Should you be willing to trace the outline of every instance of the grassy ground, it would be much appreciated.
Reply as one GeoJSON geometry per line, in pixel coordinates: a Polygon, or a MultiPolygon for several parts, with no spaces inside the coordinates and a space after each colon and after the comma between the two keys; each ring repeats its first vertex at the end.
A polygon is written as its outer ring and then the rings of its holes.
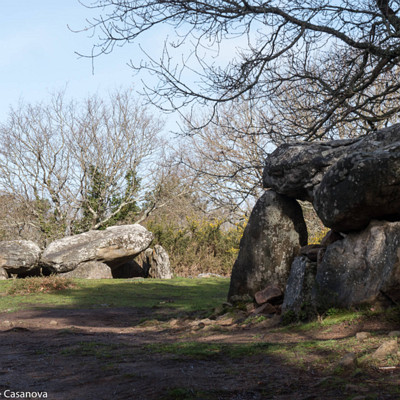
{"type": "MultiPolygon", "coordinates": [[[[382,344],[393,339],[387,333],[400,327],[400,311],[397,307],[385,311],[368,308],[350,311],[332,309],[316,321],[286,326],[271,324],[272,320],[265,316],[250,316],[243,311],[224,305],[229,284],[229,279],[175,279],[167,281],[155,280],[66,280],[33,278],[29,280],[0,281],[0,311],[3,317],[0,321],[5,352],[9,354],[10,384],[35,373],[34,365],[37,359],[45,363],[56,363],[52,368],[68,369],[68,378],[82,382],[79,390],[85,390],[85,400],[110,388],[109,375],[119,382],[122,398],[132,398],[131,387],[143,387],[143,399],[210,399],[332,399],[383,400],[400,398],[400,352],[393,352],[380,359],[373,358],[374,351],[382,344]],[[355,362],[349,368],[340,364],[341,358],[350,353],[354,354],[355,362]],[[12,369],[16,362],[20,362],[20,379],[12,369]],[[369,332],[369,336],[363,339],[355,337],[359,331],[369,332]]],[[[65,387],[60,377],[52,378],[51,371],[42,377],[43,387],[55,393],[65,387]]],[[[71,393],[61,395],[60,399],[78,398],[71,387],[71,393]]]]}
{"type": "MultiPolygon", "coordinates": [[[[198,279],[176,278],[169,280],[153,280],[117,279],[91,280],[80,279],[68,280],[72,287],[62,290],[52,290],[52,284],[43,285],[44,278],[29,278],[31,279],[0,281],[0,312],[10,312],[34,306],[47,305],[54,307],[71,307],[75,308],[98,307],[155,307],[159,306],[170,307],[180,311],[202,311],[209,310],[226,300],[229,283],[229,279],[217,278],[198,279]]],[[[51,283],[58,280],[52,279],[51,283]]]]}

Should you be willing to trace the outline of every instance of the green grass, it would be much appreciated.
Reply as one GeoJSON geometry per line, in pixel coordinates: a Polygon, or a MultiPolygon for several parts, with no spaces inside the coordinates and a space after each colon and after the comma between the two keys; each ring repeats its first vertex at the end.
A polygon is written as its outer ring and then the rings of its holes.
{"type": "Polygon", "coordinates": [[[245,356],[251,356],[257,354],[268,354],[280,348],[280,345],[268,343],[252,343],[238,344],[195,342],[181,342],[179,343],[158,343],[145,345],[146,350],[153,353],[170,354],[197,359],[224,358],[241,358],[245,356]]]}
{"type": "Polygon", "coordinates": [[[376,315],[384,315],[389,319],[394,320],[394,316],[390,314],[395,314],[399,311],[393,311],[391,308],[385,311],[373,312],[368,308],[362,308],[357,310],[341,309],[331,309],[317,319],[309,322],[295,322],[276,329],[276,331],[285,332],[299,331],[304,332],[311,331],[316,329],[325,328],[343,323],[350,325],[355,324],[365,319],[371,318],[376,315]]]}
{"type": "Polygon", "coordinates": [[[49,292],[27,293],[17,292],[13,294],[8,293],[16,283],[12,280],[0,281],[0,312],[9,312],[21,309],[44,306],[64,308],[69,307],[77,308],[98,307],[169,307],[183,312],[202,311],[209,311],[226,300],[230,280],[221,278],[195,279],[175,278],[171,280],[158,280],[152,279],[140,281],[125,279],[93,280],[72,279],[76,287],[49,292]]]}
{"type": "Polygon", "coordinates": [[[61,354],[65,356],[79,356],[77,357],[93,356],[100,360],[111,359],[115,360],[116,356],[117,350],[125,350],[125,345],[116,344],[112,344],[95,341],[91,341],[87,342],[81,342],[76,345],[69,346],[62,348],[61,354]]]}

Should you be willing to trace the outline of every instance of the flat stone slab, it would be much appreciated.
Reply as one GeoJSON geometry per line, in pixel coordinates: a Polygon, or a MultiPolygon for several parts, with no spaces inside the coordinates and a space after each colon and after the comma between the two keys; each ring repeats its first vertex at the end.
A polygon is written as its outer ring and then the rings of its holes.
{"type": "Polygon", "coordinates": [[[46,266],[56,272],[66,272],[74,270],[79,264],[90,261],[99,261],[107,264],[112,268],[118,266],[132,258],[148,248],[153,238],[152,233],[142,226],[137,224],[129,225],[114,226],[102,231],[90,231],[77,235],[60,239],[53,242],[47,247],[43,253],[40,261],[42,265],[46,266]]]}

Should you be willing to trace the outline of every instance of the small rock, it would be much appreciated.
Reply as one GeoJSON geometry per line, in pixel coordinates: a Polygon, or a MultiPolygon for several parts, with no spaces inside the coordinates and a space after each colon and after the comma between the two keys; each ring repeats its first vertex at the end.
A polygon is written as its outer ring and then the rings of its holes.
{"type": "Polygon", "coordinates": [[[230,297],[230,303],[245,303],[252,302],[253,300],[249,294],[246,294],[242,295],[234,295],[230,297]]]}
{"type": "Polygon", "coordinates": [[[201,322],[197,325],[197,329],[203,329],[206,325],[202,322],[201,322]]]}
{"type": "Polygon", "coordinates": [[[271,285],[260,291],[258,291],[255,295],[255,300],[257,304],[261,305],[268,302],[270,300],[278,298],[282,296],[283,294],[281,290],[277,287],[271,285]]]}
{"type": "Polygon", "coordinates": [[[400,337],[400,331],[392,331],[387,335],[390,337],[400,337]]]}
{"type": "Polygon", "coordinates": [[[201,278],[210,278],[214,277],[219,278],[223,278],[223,276],[218,274],[212,273],[201,273],[196,277],[201,278]]]}
{"type": "Polygon", "coordinates": [[[206,318],[201,320],[200,319],[199,324],[202,323],[205,325],[210,325],[214,323],[215,322],[208,318],[206,318]]]}
{"type": "Polygon", "coordinates": [[[364,340],[370,337],[371,337],[371,333],[369,332],[359,332],[356,334],[356,338],[359,340],[364,340]]]}
{"type": "Polygon", "coordinates": [[[267,319],[264,321],[263,321],[257,325],[258,327],[263,328],[269,329],[279,325],[281,321],[281,317],[278,315],[273,315],[272,318],[267,319]]]}
{"type": "Polygon", "coordinates": [[[169,322],[169,326],[172,327],[176,327],[179,323],[178,319],[171,319],[169,322]]]}
{"type": "Polygon", "coordinates": [[[223,326],[232,325],[234,321],[233,318],[228,316],[228,317],[224,315],[224,316],[219,317],[217,320],[219,325],[223,326]]]}
{"type": "Polygon", "coordinates": [[[381,344],[381,346],[372,354],[373,358],[378,359],[382,359],[386,357],[391,354],[395,354],[399,351],[397,339],[387,341],[381,344]]]}
{"type": "Polygon", "coordinates": [[[273,305],[269,303],[266,303],[262,305],[254,310],[252,314],[254,315],[263,314],[274,314],[276,313],[276,309],[273,305]]]}
{"type": "Polygon", "coordinates": [[[3,324],[7,326],[12,326],[12,324],[9,320],[5,320],[4,322],[3,320],[3,324]]]}
{"type": "Polygon", "coordinates": [[[356,366],[356,361],[357,357],[355,353],[346,353],[341,359],[338,364],[340,367],[347,368],[351,368],[356,366]]]}
{"type": "Polygon", "coordinates": [[[252,313],[254,312],[256,308],[254,304],[253,303],[249,303],[247,304],[246,305],[246,310],[248,313],[252,313]]]}
{"type": "Polygon", "coordinates": [[[49,324],[52,325],[58,325],[58,322],[56,320],[52,320],[52,322],[51,320],[49,324]]]}

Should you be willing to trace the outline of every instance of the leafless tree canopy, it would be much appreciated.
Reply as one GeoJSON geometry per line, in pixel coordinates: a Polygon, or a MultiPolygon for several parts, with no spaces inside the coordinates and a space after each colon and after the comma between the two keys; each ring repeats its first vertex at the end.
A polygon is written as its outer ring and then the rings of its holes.
{"type": "Polygon", "coordinates": [[[158,57],[149,55],[142,64],[134,67],[147,70],[157,75],[160,81],[157,87],[147,88],[147,94],[162,107],[171,109],[207,103],[218,104],[230,101],[241,96],[263,104],[265,124],[272,135],[290,139],[300,137],[310,140],[327,136],[347,135],[359,128],[373,130],[395,119],[400,107],[399,96],[400,24],[399,1],[381,0],[340,0],[336,1],[316,0],[212,0],[208,1],[142,0],[100,0],[92,2],[85,0],[84,5],[99,10],[99,17],[88,22],[87,29],[98,35],[92,56],[111,52],[116,45],[134,42],[149,30],[157,35],[157,25],[169,25],[174,31],[174,39],[166,40],[163,53],[158,57]],[[242,45],[224,66],[219,60],[216,54],[230,44],[229,39],[242,45]],[[176,59],[180,46],[183,55],[176,59]]]}
{"type": "MultiPolygon", "coordinates": [[[[270,138],[263,134],[263,121],[260,121],[259,114],[256,110],[250,109],[247,102],[238,99],[229,104],[221,105],[219,112],[212,121],[201,129],[194,135],[187,135],[182,138],[181,147],[177,152],[176,159],[196,177],[196,182],[199,192],[209,199],[212,207],[226,212],[232,217],[239,219],[252,209],[256,200],[260,197],[262,190],[262,173],[266,156],[273,148],[270,142],[270,138]]],[[[186,128],[188,132],[193,131],[193,125],[202,125],[207,116],[203,118],[192,119],[186,128]]]]}
{"type": "MultiPolygon", "coordinates": [[[[131,90],[113,92],[107,102],[94,95],[81,102],[66,100],[65,93],[56,93],[48,103],[22,104],[11,110],[8,121],[0,125],[0,191],[5,199],[7,195],[24,210],[24,214],[31,215],[30,221],[47,236],[60,236],[78,231],[101,228],[123,211],[144,200],[146,193],[154,187],[154,178],[163,145],[160,138],[161,122],[133,99],[131,90]]],[[[24,226],[24,216],[15,214],[13,219],[15,226],[24,226]]]]}

